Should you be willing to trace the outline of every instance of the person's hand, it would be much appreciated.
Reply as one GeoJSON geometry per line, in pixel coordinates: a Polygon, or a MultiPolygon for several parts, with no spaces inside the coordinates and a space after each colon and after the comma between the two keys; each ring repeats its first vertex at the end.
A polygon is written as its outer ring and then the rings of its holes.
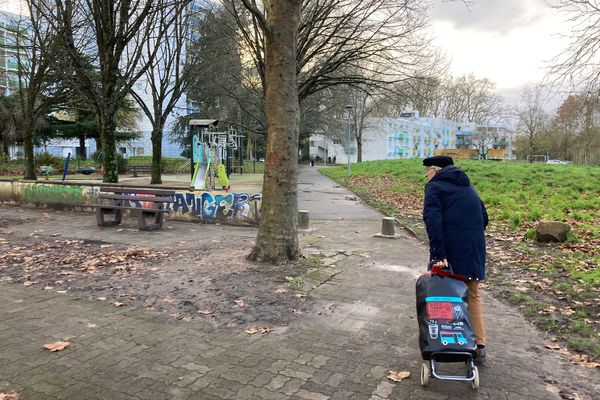
{"type": "Polygon", "coordinates": [[[433,265],[433,266],[438,267],[446,267],[448,266],[448,262],[447,259],[444,259],[439,261],[434,264],[433,265]]]}

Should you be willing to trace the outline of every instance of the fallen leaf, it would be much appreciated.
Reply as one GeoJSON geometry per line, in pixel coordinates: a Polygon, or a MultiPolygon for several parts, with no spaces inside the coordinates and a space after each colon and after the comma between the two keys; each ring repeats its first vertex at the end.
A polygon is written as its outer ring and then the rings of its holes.
{"type": "Polygon", "coordinates": [[[569,307],[565,307],[560,309],[560,313],[564,315],[569,316],[575,313],[576,312],[569,307]]]}
{"type": "Polygon", "coordinates": [[[235,299],[234,301],[236,305],[236,306],[241,307],[245,305],[244,300],[242,299],[235,299]]]}
{"type": "Polygon", "coordinates": [[[570,362],[576,364],[581,365],[588,368],[600,368],[600,362],[595,362],[590,359],[589,355],[582,354],[578,354],[570,358],[570,362]]]}
{"type": "Polygon", "coordinates": [[[113,301],[113,305],[116,307],[120,307],[125,306],[125,304],[120,302],[115,301],[114,303],[113,301]]]}
{"type": "Polygon", "coordinates": [[[101,301],[105,301],[108,299],[105,297],[98,297],[97,300],[101,301]]]}
{"type": "Polygon", "coordinates": [[[298,293],[297,292],[296,297],[301,298],[307,297],[306,296],[306,294],[304,293],[298,293]]]}
{"type": "Polygon", "coordinates": [[[16,391],[15,393],[13,390],[13,392],[5,393],[0,392],[0,400],[19,400],[19,396],[16,391]]]}
{"type": "Polygon", "coordinates": [[[257,334],[255,333],[267,334],[272,331],[273,331],[273,329],[268,327],[251,327],[246,329],[245,328],[244,332],[250,335],[257,334]]]}
{"type": "Polygon", "coordinates": [[[279,288],[274,292],[277,293],[284,293],[288,290],[284,288],[279,288]]]}
{"type": "Polygon", "coordinates": [[[87,328],[96,328],[97,326],[98,325],[91,323],[89,323],[85,326],[87,326],[87,328]]]}
{"type": "Polygon", "coordinates": [[[68,292],[65,290],[59,290],[55,292],[61,294],[65,294],[68,292]]]}
{"type": "Polygon", "coordinates": [[[569,400],[581,400],[581,398],[577,393],[564,390],[560,390],[562,391],[559,391],[559,395],[563,398],[569,400]]]}
{"type": "Polygon", "coordinates": [[[561,346],[559,344],[555,343],[545,343],[544,346],[545,347],[552,350],[560,350],[561,348],[561,346]]]}
{"type": "Polygon", "coordinates": [[[365,252],[366,253],[359,253],[356,255],[366,258],[370,258],[370,255],[369,254],[365,252]]]}
{"type": "Polygon", "coordinates": [[[70,343],[65,341],[59,341],[52,343],[43,345],[43,348],[48,350],[51,352],[61,351],[63,350],[70,345],[70,343]]]}
{"type": "Polygon", "coordinates": [[[198,310],[197,313],[203,315],[209,315],[214,314],[214,311],[208,310],[198,310]]]}
{"type": "Polygon", "coordinates": [[[410,371],[402,371],[396,372],[398,371],[389,370],[387,378],[395,382],[399,382],[403,380],[410,377],[411,373],[410,371]]]}
{"type": "Polygon", "coordinates": [[[286,276],[285,278],[289,283],[289,281],[293,281],[294,279],[294,278],[290,276],[286,276]]]}

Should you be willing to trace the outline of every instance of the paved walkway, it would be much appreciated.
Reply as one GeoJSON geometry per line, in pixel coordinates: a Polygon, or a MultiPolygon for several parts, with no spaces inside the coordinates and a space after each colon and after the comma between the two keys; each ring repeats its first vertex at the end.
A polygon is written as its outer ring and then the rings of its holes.
{"type": "MultiPolygon", "coordinates": [[[[345,252],[354,254],[340,259],[333,277],[312,291],[310,295],[314,309],[267,335],[249,335],[224,328],[217,328],[200,320],[189,322],[171,320],[144,310],[115,308],[110,305],[11,284],[0,283],[0,393],[15,390],[25,399],[316,399],[560,399],[559,390],[565,395],[576,391],[582,399],[591,399],[600,392],[599,372],[570,364],[559,355],[543,347],[544,336],[521,317],[516,310],[489,297],[485,299],[488,321],[490,348],[490,364],[481,370],[481,388],[475,393],[468,384],[434,381],[425,389],[421,388],[418,377],[420,365],[414,305],[414,283],[426,260],[426,247],[409,238],[394,240],[375,239],[372,235],[379,230],[379,214],[349,198],[353,196],[305,166],[300,177],[300,207],[311,210],[314,231],[300,238],[306,252],[345,252]],[[41,344],[56,340],[70,340],[72,345],[62,352],[50,353],[41,349],[41,344]],[[412,377],[398,384],[386,379],[387,370],[411,370],[412,377]]],[[[234,230],[239,237],[251,237],[256,231],[231,227],[220,227],[234,230]]],[[[176,240],[171,236],[155,235],[143,244],[149,246],[153,240],[176,240]]],[[[26,235],[27,224],[10,230],[12,235],[26,235]]],[[[74,228],[81,235],[95,235],[89,230],[74,228]]],[[[175,229],[187,230],[185,223],[174,222],[175,229]]],[[[55,222],[54,230],[70,220],[55,222]]],[[[53,227],[49,225],[44,233],[51,234],[53,227]]],[[[0,235],[8,233],[6,228],[0,228],[0,235]]]]}

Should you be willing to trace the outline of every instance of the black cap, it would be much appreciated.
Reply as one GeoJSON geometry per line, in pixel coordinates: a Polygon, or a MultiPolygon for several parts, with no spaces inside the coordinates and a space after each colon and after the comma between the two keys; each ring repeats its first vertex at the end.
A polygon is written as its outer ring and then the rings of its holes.
{"type": "Polygon", "coordinates": [[[427,167],[432,166],[436,166],[442,168],[443,168],[449,165],[454,165],[453,160],[451,157],[447,156],[433,156],[435,157],[430,157],[423,160],[423,165],[427,167]]]}

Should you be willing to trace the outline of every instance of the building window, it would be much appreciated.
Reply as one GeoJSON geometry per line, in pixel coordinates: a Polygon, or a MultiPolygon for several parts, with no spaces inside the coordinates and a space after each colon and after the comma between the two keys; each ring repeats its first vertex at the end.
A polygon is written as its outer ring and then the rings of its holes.
{"type": "Polygon", "coordinates": [[[312,139],[309,143],[310,146],[313,147],[315,146],[315,141],[313,140],[312,139]]]}
{"type": "Polygon", "coordinates": [[[119,152],[122,154],[126,154],[127,152],[127,151],[126,147],[119,147],[119,152]]]}
{"type": "Polygon", "coordinates": [[[336,139],[333,139],[333,144],[337,145],[341,144],[340,140],[336,139]]]}
{"type": "Polygon", "coordinates": [[[144,155],[144,149],[143,147],[139,147],[137,150],[137,154],[141,156],[142,155],[144,155]]]}

